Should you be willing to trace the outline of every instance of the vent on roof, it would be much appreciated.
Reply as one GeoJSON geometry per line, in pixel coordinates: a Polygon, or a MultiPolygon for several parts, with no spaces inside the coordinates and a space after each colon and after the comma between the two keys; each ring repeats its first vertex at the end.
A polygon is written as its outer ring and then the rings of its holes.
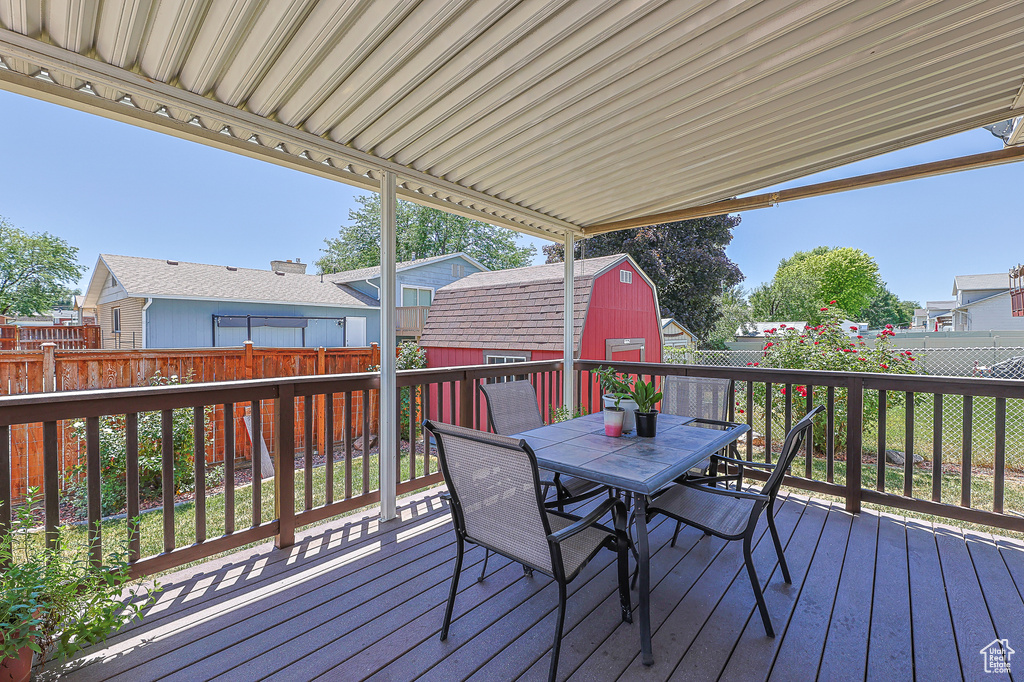
{"type": "Polygon", "coordinates": [[[233,271],[231,272],[237,271],[238,268],[234,266],[226,266],[226,269],[229,271],[233,271]]]}
{"type": "Polygon", "coordinates": [[[275,271],[275,274],[280,276],[284,276],[285,274],[285,272],[281,271],[275,271]]]}
{"type": "Polygon", "coordinates": [[[179,262],[175,260],[168,260],[165,262],[169,265],[175,266],[179,264],[179,262]]]}

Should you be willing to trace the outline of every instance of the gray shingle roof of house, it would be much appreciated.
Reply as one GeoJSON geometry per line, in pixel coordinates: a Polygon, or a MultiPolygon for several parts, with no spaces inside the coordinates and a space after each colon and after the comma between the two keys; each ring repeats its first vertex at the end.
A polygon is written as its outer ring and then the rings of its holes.
{"type": "Polygon", "coordinates": [[[999,273],[971,275],[963,275],[955,276],[954,283],[953,296],[957,291],[978,290],[986,290],[1009,289],[1009,282],[1008,273],[999,273]]]}
{"type": "MultiPolygon", "coordinates": [[[[344,283],[371,279],[380,277],[380,265],[369,267],[329,274],[324,277],[336,283],[344,283]]],[[[454,258],[460,256],[475,263],[476,261],[461,253],[455,253],[401,262],[396,263],[396,272],[437,261],[454,258]]]]}
{"type": "Polygon", "coordinates": [[[173,265],[164,260],[126,256],[102,254],[100,258],[131,297],[143,297],[249,301],[351,307],[378,307],[378,301],[349,287],[312,275],[288,273],[282,275],[269,270],[242,268],[230,269],[226,266],[181,262],[173,265]]]}
{"type": "MultiPolygon", "coordinates": [[[[562,350],[564,263],[522,268],[475,273],[437,290],[420,341],[421,346],[495,349],[562,350]]],[[[576,262],[574,289],[574,345],[578,349],[594,280],[597,274],[628,257],[620,254],[576,262]]]]}

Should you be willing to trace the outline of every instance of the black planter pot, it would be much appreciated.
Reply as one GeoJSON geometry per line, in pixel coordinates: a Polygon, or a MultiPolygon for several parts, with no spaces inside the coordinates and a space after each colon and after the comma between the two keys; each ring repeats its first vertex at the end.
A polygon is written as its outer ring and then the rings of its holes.
{"type": "Polygon", "coordinates": [[[645,412],[635,411],[636,427],[636,435],[642,437],[654,437],[656,434],[656,427],[658,412],[658,411],[645,412]]]}

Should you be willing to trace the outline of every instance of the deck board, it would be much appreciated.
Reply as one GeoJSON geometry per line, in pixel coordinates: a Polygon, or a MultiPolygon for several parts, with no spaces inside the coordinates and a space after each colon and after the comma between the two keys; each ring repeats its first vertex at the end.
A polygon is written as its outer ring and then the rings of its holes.
{"type": "MultiPolygon", "coordinates": [[[[776,517],[794,584],[784,584],[764,521],[760,525],[753,555],[778,637],[766,638],[743,565],[741,547],[684,527],[676,547],[669,546],[674,524],[660,519],[651,529],[652,618],[656,664],[648,669],[639,663],[639,628],[619,622],[614,553],[602,551],[571,585],[559,680],[778,679],[985,679],[979,649],[997,636],[1024,643],[1024,543],[867,511],[850,516],[837,505],[783,493],[776,517]]],[[[402,520],[381,524],[368,513],[302,531],[294,548],[279,551],[266,544],[162,578],[165,589],[152,613],[68,664],[49,665],[39,680],[312,680],[541,680],[547,677],[556,596],[551,579],[537,575],[528,579],[517,564],[492,556],[486,581],[476,582],[484,552],[468,549],[449,640],[437,640],[454,560],[454,539],[447,511],[433,490],[402,501],[402,520]]]]}

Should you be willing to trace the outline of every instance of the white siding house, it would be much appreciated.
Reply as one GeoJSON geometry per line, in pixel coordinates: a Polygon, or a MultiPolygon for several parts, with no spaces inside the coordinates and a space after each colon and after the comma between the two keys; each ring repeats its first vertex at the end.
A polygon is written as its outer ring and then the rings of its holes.
{"type": "Polygon", "coordinates": [[[1024,317],[1012,317],[1009,287],[1009,276],[1005,273],[977,275],[963,275],[955,277],[952,293],[955,298],[955,305],[951,310],[953,331],[1011,331],[1024,330],[1024,317]]]}

